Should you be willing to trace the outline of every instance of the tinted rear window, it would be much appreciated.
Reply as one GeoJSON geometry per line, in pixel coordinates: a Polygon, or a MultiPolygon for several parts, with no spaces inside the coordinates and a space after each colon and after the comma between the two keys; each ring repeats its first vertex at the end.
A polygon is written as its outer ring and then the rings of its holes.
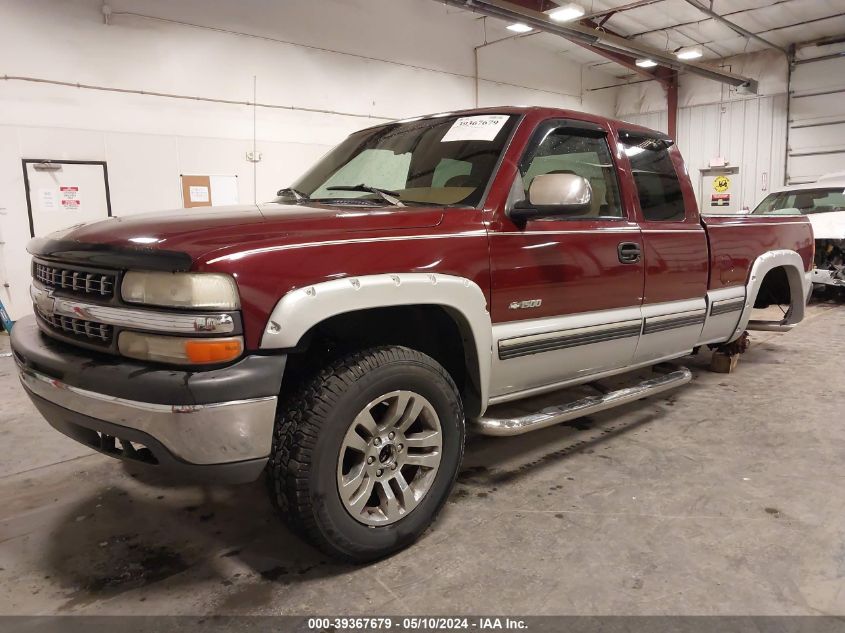
{"type": "Polygon", "coordinates": [[[685,217],[685,207],[680,182],[669,154],[668,143],[660,139],[640,138],[627,135],[622,142],[622,146],[631,164],[633,176],[637,189],[640,206],[645,220],[652,221],[682,221],[685,217]]]}

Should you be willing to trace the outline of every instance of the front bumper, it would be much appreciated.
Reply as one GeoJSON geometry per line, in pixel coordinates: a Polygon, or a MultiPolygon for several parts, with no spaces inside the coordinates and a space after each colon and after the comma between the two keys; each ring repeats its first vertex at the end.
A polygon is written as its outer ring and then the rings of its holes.
{"type": "Polygon", "coordinates": [[[12,346],[23,386],[35,405],[51,425],[68,436],[106,454],[156,466],[186,479],[235,483],[255,480],[263,470],[270,452],[277,399],[285,363],[285,356],[249,356],[229,367],[197,372],[158,367],[84,351],[53,340],[40,332],[32,316],[17,322],[12,331],[12,346]]]}
{"type": "Polygon", "coordinates": [[[834,271],[815,268],[812,271],[811,280],[813,284],[819,284],[832,286],[845,287],[845,280],[834,276],[834,271]]]}

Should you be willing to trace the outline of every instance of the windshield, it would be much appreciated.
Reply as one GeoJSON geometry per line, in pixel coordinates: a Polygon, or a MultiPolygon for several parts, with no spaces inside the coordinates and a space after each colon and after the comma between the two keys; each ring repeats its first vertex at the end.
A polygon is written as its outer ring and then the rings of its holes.
{"type": "Polygon", "coordinates": [[[811,214],[838,211],[845,211],[845,192],[842,187],[831,188],[806,189],[773,193],[766,197],[752,213],[760,215],[786,215],[811,214]]]}
{"type": "Polygon", "coordinates": [[[354,133],[328,154],[288,189],[279,192],[285,200],[306,200],[336,203],[384,204],[392,198],[403,204],[424,204],[472,206],[479,204],[517,117],[510,115],[485,114],[464,117],[448,116],[390,124],[354,133]]]}

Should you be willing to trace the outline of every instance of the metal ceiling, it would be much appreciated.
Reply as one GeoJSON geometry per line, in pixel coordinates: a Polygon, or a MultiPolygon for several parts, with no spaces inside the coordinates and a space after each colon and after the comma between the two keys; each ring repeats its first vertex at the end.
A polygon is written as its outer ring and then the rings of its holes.
{"type": "MultiPolygon", "coordinates": [[[[739,54],[764,50],[770,45],[786,51],[792,44],[832,37],[845,33],[845,0],[576,0],[586,9],[588,18],[608,29],[639,44],[670,53],[682,47],[701,45],[704,53],[703,61],[714,60],[739,54]],[[695,5],[703,7],[739,28],[734,28],[695,5]]],[[[605,65],[605,70],[622,69],[599,54],[570,44],[552,35],[539,34],[532,37],[532,43],[564,52],[578,63],[605,65]]],[[[553,6],[552,0],[511,0],[515,4],[537,11],[553,6]]]]}
{"type": "MultiPolygon", "coordinates": [[[[589,18],[576,22],[556,23],[539,10],[547,8],[546,0],[440,0],[450,5],[509,22],[521,22],[539,31],[559,36],[588,49],[629,69],[635,68],[634,61],[638,58],[648,58],[660,64],[664,69],[682,70],[723,83],[742,88],[750,92],[756,92],[757,80],[733,73],[726,69],[693,61],[680,61],[672,51],[654,47],[632,38],[627,38],[604,25],[600,26],[589,18]]],[[[628,4],[637,8],[647,6],[638,2],[628,4]]],[[[655,73],[638,71],[656,79],[655,73]]]]}
{"type": "Polygon", "coordinates": [[[845,33],[845,3],[841,0],[712,0],[661,0],[627,8],[631,0],[582,0],[588,13],[614,11],[604,25],[627,37],[660,49],[672,51],[684,46],[703,45],[705,59],[716,59],[744,53],[764,50],[771,45],[785,51],[793,44],[845,33]],[[717,15],[734,24],[737,30],[712,15],[717,15]]]}

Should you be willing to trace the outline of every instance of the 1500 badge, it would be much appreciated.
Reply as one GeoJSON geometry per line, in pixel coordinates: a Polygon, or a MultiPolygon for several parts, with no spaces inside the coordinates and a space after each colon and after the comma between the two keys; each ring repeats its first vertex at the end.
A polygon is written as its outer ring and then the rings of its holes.
{"type": "Polygon", "coordinates": [[[530,300],[516,301],[509,303],[509,309],[516,310],[521,309],[525,309],[536,308],[540,307],[542,303],[542,299],[532,299],[530,300]]]}

